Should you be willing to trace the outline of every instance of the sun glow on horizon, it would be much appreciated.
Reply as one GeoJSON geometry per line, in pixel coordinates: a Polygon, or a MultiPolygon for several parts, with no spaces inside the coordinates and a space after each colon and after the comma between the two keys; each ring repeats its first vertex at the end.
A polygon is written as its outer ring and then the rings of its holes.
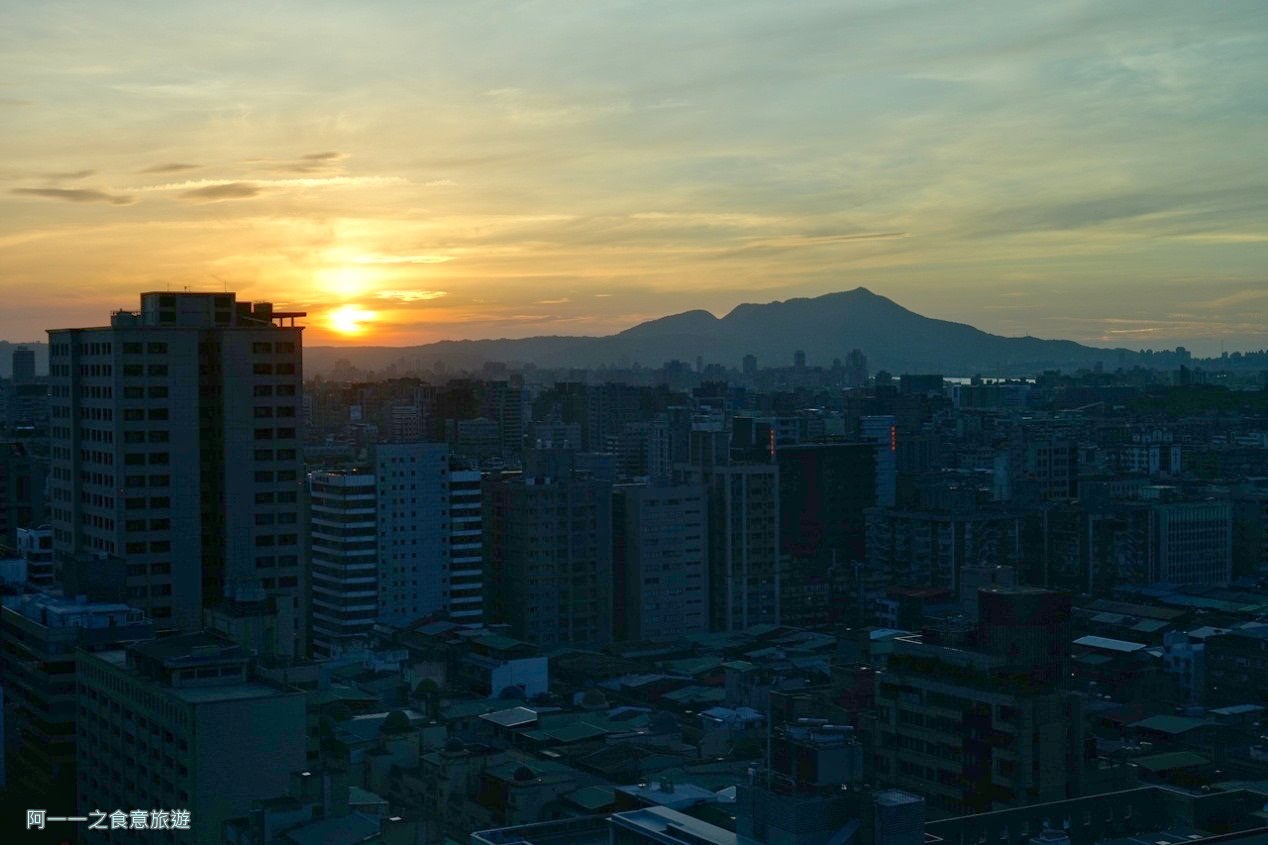
{"type": "Polygon", "coordinates": [[[356,305],[344,305],[330,311],[326,316],[327,326],[337,334],[348,337],[356,337],[365,334],[368,330],[367,324],[377,319],[377,313],[362,308],[356,305]]]}

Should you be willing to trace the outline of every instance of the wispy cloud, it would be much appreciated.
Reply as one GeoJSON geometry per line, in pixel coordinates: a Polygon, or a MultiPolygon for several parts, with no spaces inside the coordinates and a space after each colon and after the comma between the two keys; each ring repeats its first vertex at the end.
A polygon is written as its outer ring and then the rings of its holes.
{"type": "Polygon", "coordinates": [[[446,296],[448,292],[441,290],[382,290],[375,294],[375,298],[406,303],[435,300],[446,296]]]}
{"type": "Polygon", "coordinates": [[[114,194],[92,189],[34,188],[18,188],[11,190],[14,194],[61,200],[74,203],[106,203],[116,205],[130,205],[136,201],[134,197],[128,195],[114,194]]]}
{"type": "Polygon", "coordinates": [[[445,263],[453,260],[453,256],[435,254],[397,255],[373,254],[357,256],[353,261],[358,264],[384,265],[403,264],[436,264],[445,263]]]}
{"type": "Polygon", "coordinates": [[[173,163],[162,163],[149,166],[136,172],[143,174],[163,174],[181,172],[191,170],[199,169],[202,165],[187,163],[171,162],[173,163]]]}
{"type": "Polygon", "coordinates": [[[327,172],[336,166],[347,157],[347,154],[334,151],[306,154],[293,161],[274,163],[273,168],[281,172],[304,173],[320,173],[327,172]]]}
{"type": "MultiPolygon", "coordinates": [[[[297,178],[291,179],[261,179],[241,180],[233,184],[249,184],[264,188],[310,188],[333,187],[376,187],[408,184],[408,180],[401,177],[379,177],[371,176],[361,177],[335,176],[331,177],[297,178]]],[[[130,190],[144,192],[191,191],[226,184],[224,180],[203,179],[172,183],[168,183],[137,187],[130,190]]]]}
{"type": "Polygon", "coordinates": [[[228,200],[247,199],[259,196],[262,192],[261,187],[257,184],[246,182],[232,182],[211,185],[186,191],[178,195],[183,199],[198,202],[215,202],[228,200]]]}
{"type": "Polygon", "coordinates": [[[76,180],[86,178],[94,175],[96,171],[89,169],[65,172],[54,172],[43,174],[42,178],[53,180],[76,180]]]}

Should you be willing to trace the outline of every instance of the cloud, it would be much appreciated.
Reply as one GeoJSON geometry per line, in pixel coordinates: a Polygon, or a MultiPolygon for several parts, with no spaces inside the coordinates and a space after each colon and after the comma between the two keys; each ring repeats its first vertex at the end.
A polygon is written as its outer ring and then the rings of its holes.
{"type": "Polygon", "coordinates": [[[334,151],[327,151],[303,155],[296,160],[287,162],[277,162],[272,165],[276,171],[305,174],[325,172],[337,166],[348,154],[334,151]]]}
{"type": "Polygon", "coordinates": [[[203,179],[159,184],[132,188],[138,192],[151,192],[182,191],[190,193],[204,189],[229,184],[239,184],[252,185],[258,188],[305,188],[359,186],[370,186],[377,187],[409,184],[408,180],[401,177],[360,177],[333,176],[286,179],[259,179],[229,183],[219,180],[203,179]]]}
{"type": "Polygon", "coordinates": [[[180,172],[189,170],[198,169],[201,165],[186,163],[177,163],[165,163],[153,165],[136,172],[146,174],[159,174],[180,172]]]}
{"type": "Polygon", "coordinates": [[[65,172],[56,172],[43,174],[43,178],[51,180],[73,180],[86,178],[93,175],[96,171],[88,169],[65,172]]]}
{"type": "Polygon", "coordinates": [[[13,194],[41,197],[51,199],[57,199],[75,203],[107,203],[117,205],[130,205],[136,201],[134,197],[126,195],[112,194],[97,190],[89,189],[32,188],[20,188],[11,190],[13,194]]]}
{"type": "Polygon", "coordinates": [[[434,300],[446,296],[448,291],[432,290],[385,290],[375,293],[376,298],[396,301],[405,303],[434,300]]]}
{"type": "Polygon", "coordinates": [[[445,263],[453,260],[453,256],[441,255],[424,255],[368,255],[358,256],[354,262],[358,264],[432,264],[445,263]]]}
{"type": "Polygon", "coordinates": [[[262,193],[260,186],[249,182],[232,182],[211,185],[186,191],[180,194],[180,198],[197,202],[217,202],[227,200],[254,198],[262,193]]]}

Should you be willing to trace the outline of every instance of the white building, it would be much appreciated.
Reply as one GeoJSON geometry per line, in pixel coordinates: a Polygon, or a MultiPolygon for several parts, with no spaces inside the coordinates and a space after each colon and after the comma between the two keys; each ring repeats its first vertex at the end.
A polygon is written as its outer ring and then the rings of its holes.
{"type": "Polygon", "coordinates": [[[478,472],[454,469],[448,445],[441,443],[413,443],[405,444],[380,444],[375,450],[378,532],[378,621],[400,626],[443,611],[455,622],[478,625],[482,619],[483,564],[482,537],[482,507],[478,472]]]}
{"type": "Polygon", "coordinates": [[[331,656],[367,646],[367,637],[378,617],[378,553],[376,479],[374,474],[332,470],[312,472],[309,476],[310,508],[310,579],[313,650],[318,655],[331,656]]]}

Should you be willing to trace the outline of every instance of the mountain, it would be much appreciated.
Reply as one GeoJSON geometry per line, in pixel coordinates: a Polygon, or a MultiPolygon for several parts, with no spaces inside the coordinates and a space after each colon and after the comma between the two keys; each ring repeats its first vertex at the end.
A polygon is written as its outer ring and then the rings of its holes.
{"type": "Polygon", "coordinates": [[[304,366],[309,374],[327,372],[340,359],[366,371],[395,366],[405,371],[431,368],[437,360],[457,369],[477,368],[485,362],[532,363],[542,367],[657,366],[674,359],[695,363],[698,355],[708,362],[738,367],[744,355],[755,354],[761,367],[791,365],[794,351],[805,350],[809,366],[827,366],[857,347],[867,355],[872,370],[885,369],[894,372],[935,372],[947,375],[1030,375],[1045,369],[1087,367],[1102,361],[1107,368],[1135,364],[1138,354],[1128,350],[1087,347],[1071,341],[993,335],[964,324],[924,317],[862,287],[849,291],[769,303],[740,305],[720,319],[701,309],[663,317],[606,337],[538,337],[516,340],[446,341],[413,347],[307,347],[304,366]]]}

